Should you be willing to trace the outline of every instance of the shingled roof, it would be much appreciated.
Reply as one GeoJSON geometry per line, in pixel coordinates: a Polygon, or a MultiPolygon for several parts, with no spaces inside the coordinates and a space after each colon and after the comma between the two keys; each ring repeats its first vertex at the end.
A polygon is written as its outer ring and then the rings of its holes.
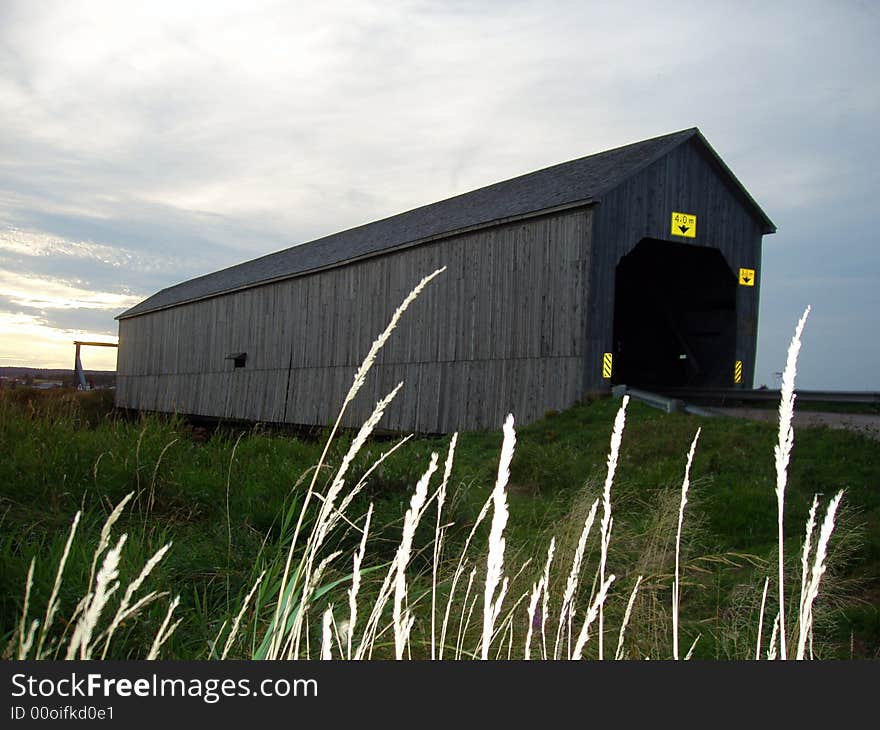
{"type": "Polygon", "coordinates": [[[695,127],[566,162],[380,220],[257,258],[162,290],[118,316],[122,319],[173,306],[300,275],[380,253],[504,220],[579,204],[598,202],[602,195],[679,145],[693,138],[698,139],[764,225],[764,233],[773,233],[776,228],[695,127]]]}

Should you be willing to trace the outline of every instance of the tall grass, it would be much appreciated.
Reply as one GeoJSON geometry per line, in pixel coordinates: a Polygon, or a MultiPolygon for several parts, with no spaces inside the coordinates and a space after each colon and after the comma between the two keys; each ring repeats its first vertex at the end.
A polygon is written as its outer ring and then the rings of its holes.
{"type": "MultiPolygon", "coordinates": [[[[136,598],[137,593],[150,574],[171,547],[170,543],[160,548],[145,564],[138,573],[127,585],[118,604],[113,601],[122,584],[120,577],[120,560],[129,535],[122,533],[111,548],[113,529],[123,511],[134,495],[132,491],[113,510],[102,527],[97,546],[94,551],[87,585],[89,589],[76,606],[71,616],[65,618],[63,630],[53,633],[54,623],[58,608],[58,595],[62,585],[68,558],[81,516],[79,511],[74,517],[56,573],[54,584],[42,620],[36,618],[31,621],[27,632],[30,593],[35,560],[31,561],[26,585],[17,643],[14,654],[19,659],[42,659],[51,658],[78,659],[106,658],[115,632],[122,623],[133,618],[150,604],[164,597],[165,593],[154,590],[136,598]],[[39,634],[35,647],[33,639],[39,629],[39,634]]],[[[179,596],[170,601],[166,619],[155,636],[146,658],[156,658],[160,647],[173,632],[177,625],[168,625],[172,614],[179,601],[179,596]]]]}
{"type": "MultiPolygon", "coordinates": [[[[532,658],[605,658],[606,637],[617,637],[615,659],[625,658],[625,636],[639,633],[637,603],[645,578],[640,572],[632,588],[617,592],[616,576],[627,567],[609,565],[614,529],[613,483],[621,455],[628,399],[624,398],[613,424],[602,491],[583,519],[570,563],[554,565],[558,542],[551,538],[543,568],[532,581],[529,573],[532,558],[508,554],[509,484],[517,437],[512,414],[506,418],[493,488],[457,555],[449,556],[445,539],[450,522],[444,515],[457,435],[450,440],[442,473],[434,451],[415,484],[392,557],[364,567],[377,540],[371,536],[374,503],[359,515],[349,514],[371,477],[406,438],[375,458],[358,477],[352,469],[384,412],[402,387],[401,383],[377,403],[370,417],[353,437],[326,481],[329,454],[339,439],[342,414],[361,389],[378,354],[411,302],[442,270],[423,279],[399,307],[358,370],[302,494],[292,500],[280,518],[276,554],[259,553],[247,591],[224,618],[209,655],[226,658],[236,645],[256,659],[338,658],[364,659],[379,655],[406,658],[532,658]],[[429,550],[416,544],[420,526],[431,504],[435,510],[429,550]],[[424,639],[414,644],[413,629],[420,616],[427,626],[424,639]],[[412,559],[424,551],[430,569],[412,571],[412,559]],[[597,546],[589,542],[601,501],[597,546]],[[486,541],[473,539],[489,517],[486,541]],[[585,557],[588,552],[599,553],[594,569],[585,557]],[[357,538],[354,548],[341,537],[353,532],[357,538]],[[623,612],[609,608],[610,599],[620,602],[623,612]],[[337,620],[337,606],[343,606],[344,620],[337,620]],[[557,589],[554,575],[567,576],[557,589]]],[[[120,564],[128,534],[113,538],[113,527],[133,499],[138,506],[143,491],[148,514],[156,505],[156,477],[162,458],[174,443],[169,441],[157,459],[148,487],[137,480],[139,489],[120,500],[105,522],[92,558],[87,590],[59,633],[54,622],[65,565],[81,514],[74,518],[48,603],[38,618],[31,618],[32,563],[24,588],[21,615],[7,654],[19,657],[110,657],[117,628],[156,601],[165,603],[164,617],[142,655],[157,659],[181,620],[174,617],[181,598],[157,589],[138,595],[155,567],[167,556],[171,544],[161,545],[131,580],[121,577],[120,564]]],[[[767,658],[788,658],[788,636],[796,636],[796,658],[811,658],[814,607],[819,594],[841,492],[830,500],[813,550],[817,501],[809,514],[800,568],[800,596],[795,620],[786,616],[783,511],[787,474],[794,441],[792,422],[796,362],[808,310],[798,323],[789,351],[783,381],[778,440],[775,450],[778,542],[777,603],[767,658]]],[[[682,538],[699,430],[687,453],[675,524],[673,575],[651,580],[671,585],[671,658],[680,659],[682,538]]],[[[765,656],[761,641],[766,616],[768,576],[758,618],[756,658],[765,656]]],[[[232,467],[231,458],[226,476],[228,561],[233,550],[228,506],[232,467]]]]}

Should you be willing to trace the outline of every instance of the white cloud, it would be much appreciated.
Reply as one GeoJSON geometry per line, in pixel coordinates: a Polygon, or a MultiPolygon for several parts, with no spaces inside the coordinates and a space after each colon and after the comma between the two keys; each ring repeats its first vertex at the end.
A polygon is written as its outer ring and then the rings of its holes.
{"type": "Polygon", "coordinates": [[[11,226],[0,230],[0,251],[27,257],[59,257],[81,259],[95,262],[116,268],[131,265],[144,257],[122,248],[85,241],[71,241],[58,236],[53,236],[42,232],[23,230],[11,226]]]}
{"type": "Polygon", "coordinates": [[[78,282],[69,282],[61,280],[31,277],[0,270],[0,296],[21,307],[40,310],[65,309],[95,309],[113,311],[130,307],[140,301],[141,297],[124,294],[96,291],[82,288],[78,282]]]}

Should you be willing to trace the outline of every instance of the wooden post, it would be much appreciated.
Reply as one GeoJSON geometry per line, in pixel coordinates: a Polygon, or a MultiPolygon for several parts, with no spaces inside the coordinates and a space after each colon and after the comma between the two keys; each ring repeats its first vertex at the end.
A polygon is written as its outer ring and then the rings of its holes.
{"type": "Polygon", "coordinates": [[[100,342],[74,341],[75,349],[74,378],[74,382],[75,386],[83,390],[88,390],[89,386],[85,378],[80,355],[82,345],[89,346],[112,347],[117,348],[118,344],[114,343],[100,342]]]}

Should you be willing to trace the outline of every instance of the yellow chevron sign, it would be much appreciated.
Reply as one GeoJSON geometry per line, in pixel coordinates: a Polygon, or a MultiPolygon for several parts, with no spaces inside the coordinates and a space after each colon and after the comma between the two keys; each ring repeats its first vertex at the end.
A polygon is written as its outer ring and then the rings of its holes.
{"type": "Polygon", "coordinates": [[[610,379],[612,375],[612,352],[607,352],[603,354],[603,360],[602,375],[603,379],[610,379]]]}
{"type": "Polygon", "coordinates": [[[673,211],[671,218],[671,231],[672,235],[690,238],[696,238],[697,215],[673,211]]]}

